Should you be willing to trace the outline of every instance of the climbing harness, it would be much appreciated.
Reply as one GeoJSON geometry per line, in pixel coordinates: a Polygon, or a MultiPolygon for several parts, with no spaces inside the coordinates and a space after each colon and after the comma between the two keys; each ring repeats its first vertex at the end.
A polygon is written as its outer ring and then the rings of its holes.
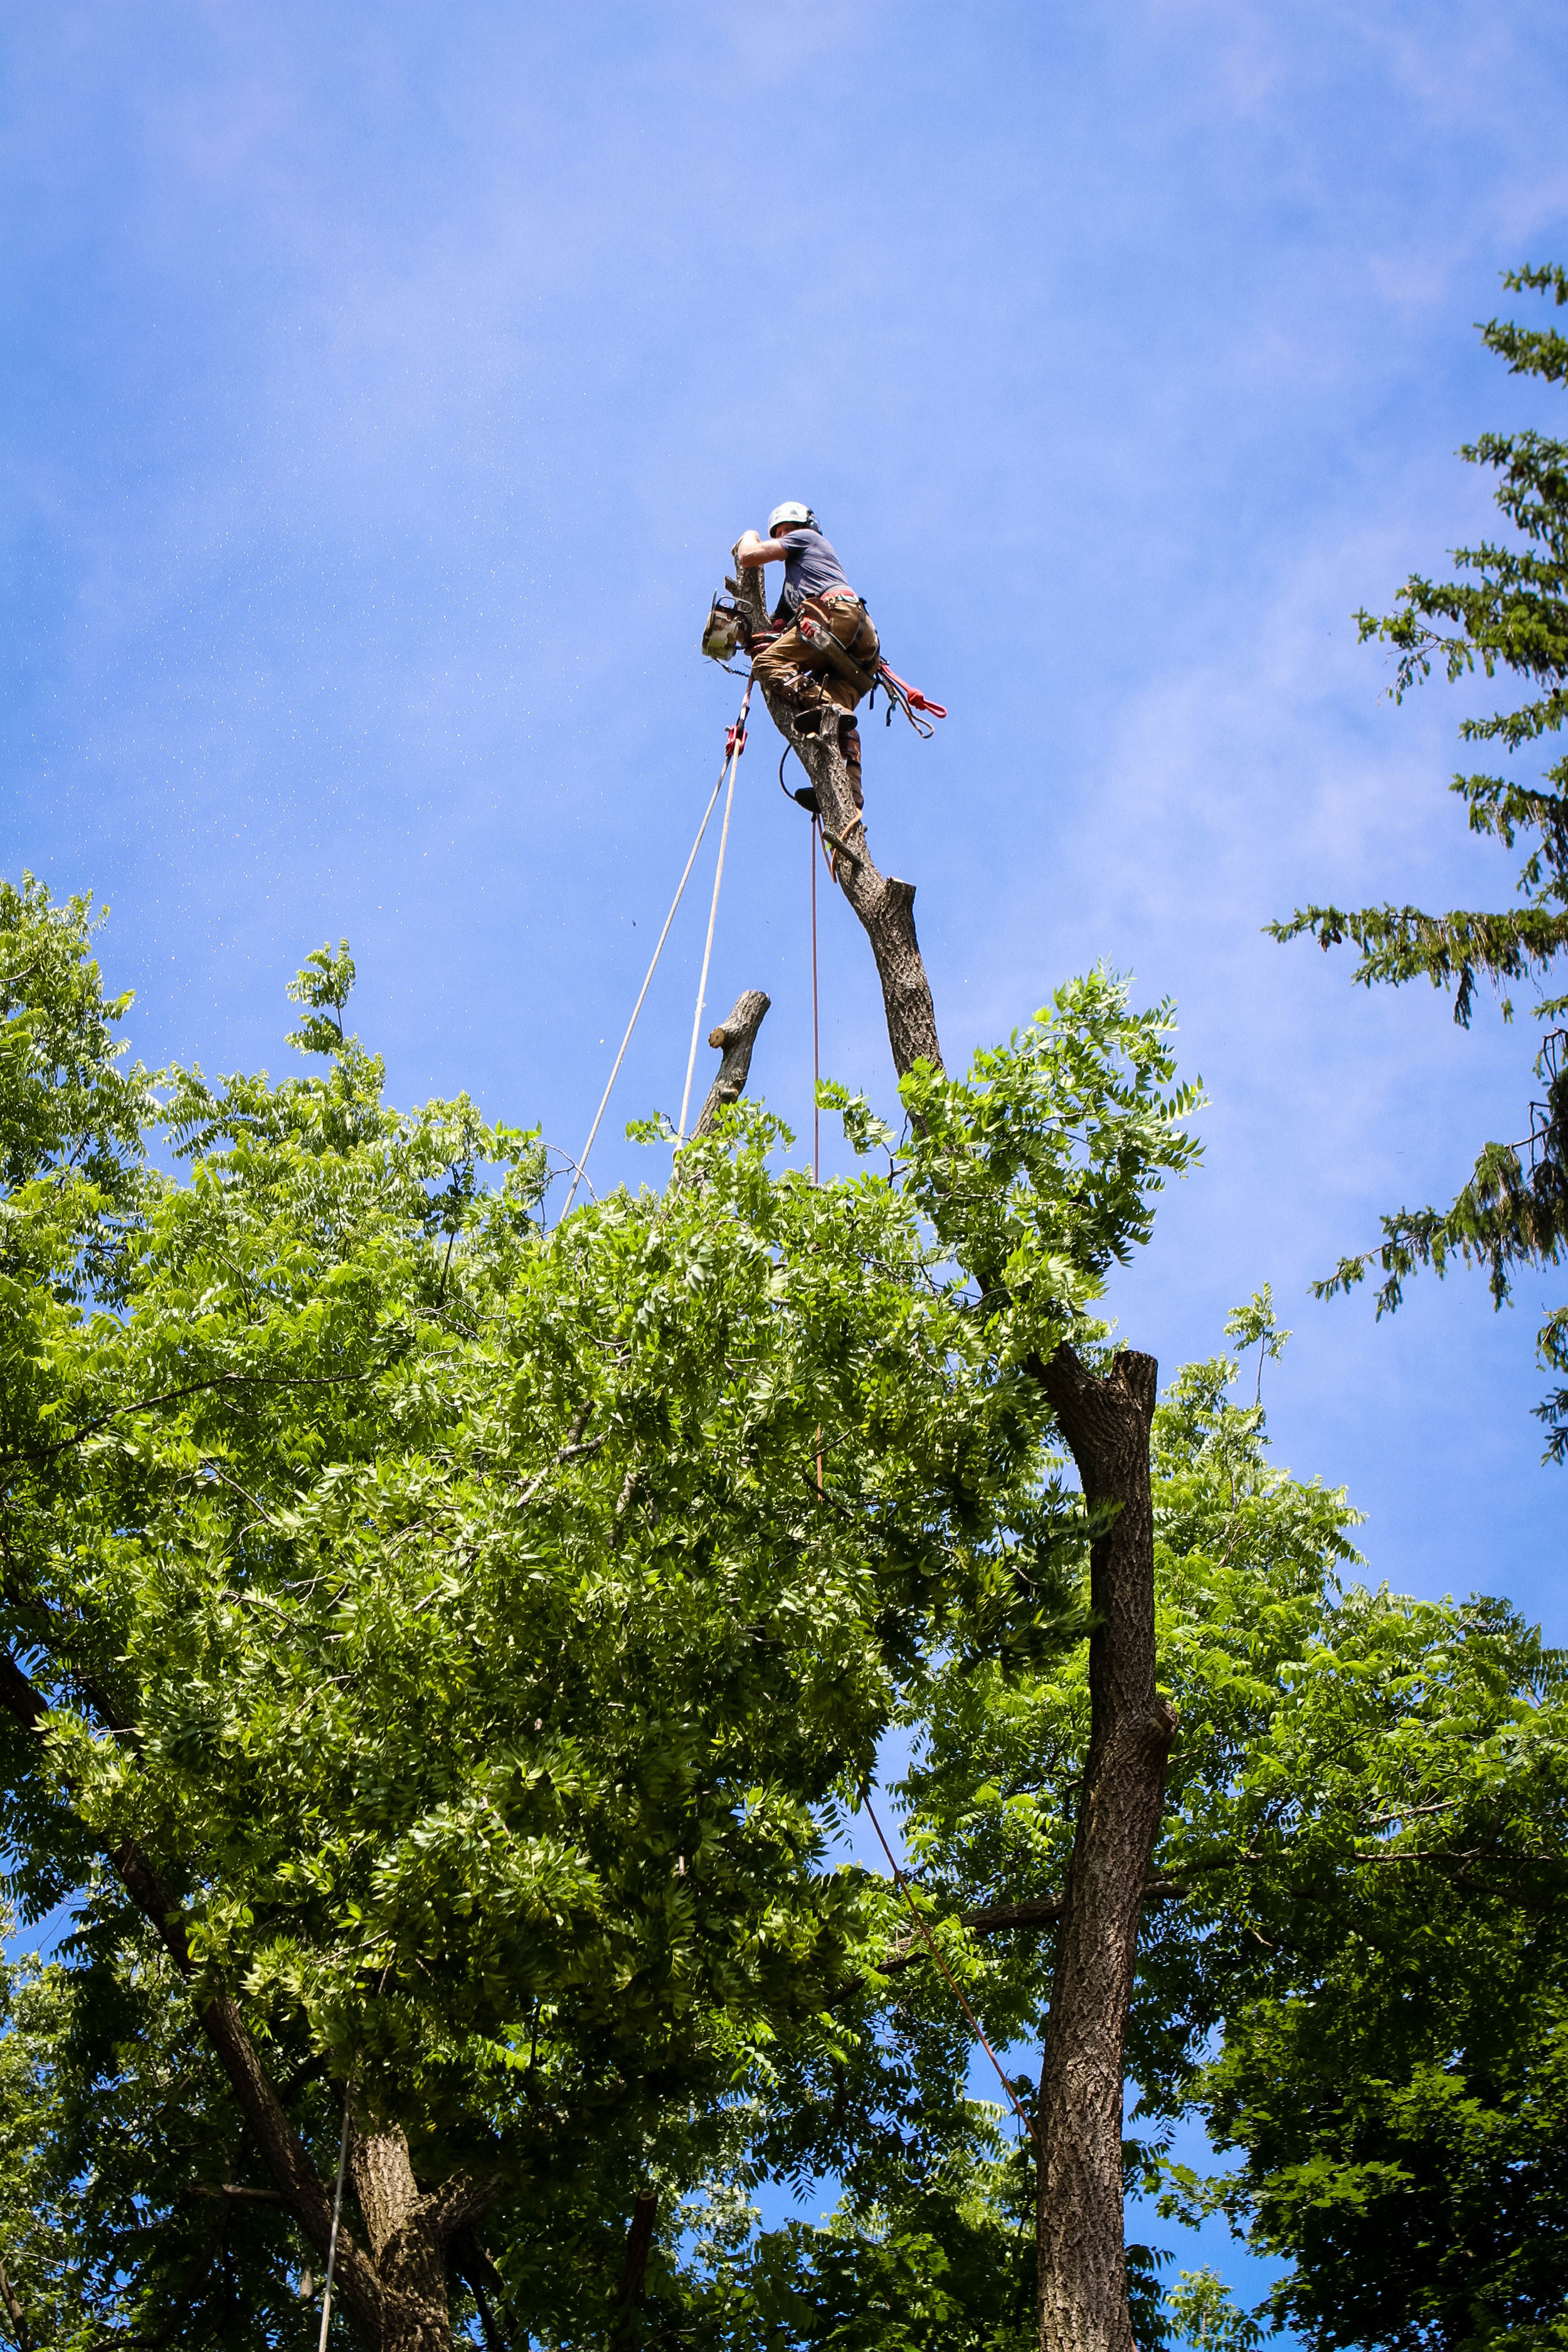
{"type": "Polygon", "coordinates": [[[749,680],[736,723],[727,730],[725,761],[706,808],[656,947],[586,1141],[577,1162],[574,1183],[562,1213],[563,1218],[570,1209],[579,1184],[583,1181],[586,1162],[644,1002],[720,793],[739,757],[744,740],[746,715],[752,690],[749,680]]]}
{"type": "Polygon", "coordinates": [[[974,2037],[989,2059],[1005,2095],[1026,2137],[1033,2142],[1037,2135],[973,2011],[946,1963],[914,1900],[907,1878],[893,1855],[870,1801],[868,1787],[863,1793],[864,1805],[900,1891],[904,1895],[910,1915],[948,1983],[965,2012],[974,2037]]]}
{"type": "Polygon", "coordinates": [[[879,671],[858,661],[852,649],[859,644],[863,630],[870,634],[872,649],[877,646],[876,634],[862,600],[856,599],[853,609],[858,614],[853,636],[847,642],[833,629],[831,606],[837,604],[842,613],[846,597],[803,597],[794,624],[802,641],[818,659],[852,687],[858,698],[871,692],[879,671]]]}
{"type": "Polygon", "coordinates": [[[697,994],[688,1065],[677,1140],[684,1140],[705,994],[710,966],[739,760],[744,749],[746,738],[745,718],[752,688],[749,682],[737,724],[730,729],[727,738],[730,776],[703,959],[697,994]]]}
{"type": "MultiPolygon", "coordinates": [[[[930,721],[945,719],[948,709],[901,677],[879,653],[871,670],[861,667],[831,629],[826,604],[818,598],[805,598],[794,622],[802,638],[818,658],[868,698],[868,709],[873,709],[879,687],[888,698],[887,724],[890,725],[894,706],[901,709],[916,732],[928,740],[935,731],[930,721]]],[[[726,667],[738,647],[752,656],[781,633],[775,625],[761,629],[731,597],[739,593],[736,583],[726,577],[725,586],[732,595],[714,594],[700,641],[702,653],[726,667]]],[[[867,614],[863,600],[858,600],[860,613],[867,614]]]]}

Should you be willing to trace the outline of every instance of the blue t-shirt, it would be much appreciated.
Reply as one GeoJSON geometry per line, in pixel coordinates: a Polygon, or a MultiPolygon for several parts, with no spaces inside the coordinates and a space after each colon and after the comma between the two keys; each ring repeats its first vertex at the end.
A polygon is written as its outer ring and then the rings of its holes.
{"type": "Polygon", "coordinates": [[[803,597],[818,596],[834,590],[850,590],[850,584],[830,543],[820,531],[804,528],[783,534],[777,542],[787,551],[783,594],[789,612],[797,614],[803,597]]]}

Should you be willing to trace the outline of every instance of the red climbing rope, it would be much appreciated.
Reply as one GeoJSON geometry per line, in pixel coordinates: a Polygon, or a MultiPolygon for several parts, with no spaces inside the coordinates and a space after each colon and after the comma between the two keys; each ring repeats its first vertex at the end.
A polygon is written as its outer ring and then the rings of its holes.
{"type": "Polygon", "coordinates": [[[931,719],[940,719],[947,717],[946,708],[927,697],[902,678],[883,660],[879,665],[879,678],[892,699],[898,702],[917,731],[929,738],[932,731],[917,714],[926,714],[931,719]]]}

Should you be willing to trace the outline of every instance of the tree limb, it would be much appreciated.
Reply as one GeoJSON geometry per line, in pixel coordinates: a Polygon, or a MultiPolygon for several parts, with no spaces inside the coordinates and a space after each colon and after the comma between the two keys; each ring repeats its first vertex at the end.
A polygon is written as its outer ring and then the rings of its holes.
{"type": "Polygon", "coordinates": [[[474,2295],[485,2339],[486,2352],[510,2352],[509,2341],[488,2299],[492,2296],[505,2315],[509,2328],[521,2336],[526,2352],[526,2332],[520,2329],[502,2275],[471,2228],[457,2233],[450,2243],[454,2272],[474,2295]]]}
{"type": "Polygon", "coordinates": [[[627,2233],[622,2275],[610,2341],[616,2352],[632,2341],[637,2312],[642,2301],[647,2258],[651,2248],[658,2214],[658,2192],[656,2186],[647,2185],[637,2192],[627,2233]]]}
{"type": "Polygon", "coordinates": [[[757,1032],[770,1007],[770,999],[762,991],[743,991],[727,1019],[710,1031],[709,1045],[723,1050],[721,1063],[692,1131],[692,1140],[712,1132],[721,1110],[739,1098],[745,1087],[757,1032]]]}
{"type": "MultiPolygon", "coordinates": [[[[986,1937],[1027,1927],[1058,1924],[1066,1907],[1066,1896],[1058,1895],[971,1909],[956,1914],[958,1924],[973,1936],[986,1937]]],[[[906,1969],[925,1954],[922,1947],[912,1941],[903,1941],[887,1961],[876,1964],[879,1975],[891,1975],[906,1969]]],[[[1166,1881],[1152,1881],[1144,1886],[1142,1904],[1159,1904],[1180,1899],[1189,1891],[1186,1885],[1166,1881]]]]}
{"type": "Polygon", "coordinates": [[[192,2196],[212,2200],[232,2200],[282,2206],[285,2201],[280,2191],[226,2183],[216,2185],[195,2184],[186,2192],[192,2196]]]}
{"type": "Polygon", "coordinates": [[[18,2352],[37,2352],[37,2340],[32,2332],[23,2306],[2,2263],[0,2265],[0,2296],[18,2352]]]}
{"type": "Polygon", "coordinates": [[[234,1372],[219,1374],[113,1409],[45,1448],[13,1448],[0,1460],[47,1461],[103,1430],[113,1421],[147,1411],[159,1404],[177,1402],[226,1386],[241,1385],[288,1388],[347,1384],[374,1378],[383,1366],[366,1371],[319,1376],[286,1376],[234,1372]]]}

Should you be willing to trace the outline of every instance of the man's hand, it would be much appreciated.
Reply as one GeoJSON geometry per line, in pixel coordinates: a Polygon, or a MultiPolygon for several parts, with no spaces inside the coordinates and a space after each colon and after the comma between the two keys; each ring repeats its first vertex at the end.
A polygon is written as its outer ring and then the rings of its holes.
{"type": "Polygon", "coordinates": [[[739,564],[744,568],[758,568],[771,561],[787,559],[787,550],[776,541],[764,541],[754,529],[749,529],[742,535],[734,551],[739,564]]]}

